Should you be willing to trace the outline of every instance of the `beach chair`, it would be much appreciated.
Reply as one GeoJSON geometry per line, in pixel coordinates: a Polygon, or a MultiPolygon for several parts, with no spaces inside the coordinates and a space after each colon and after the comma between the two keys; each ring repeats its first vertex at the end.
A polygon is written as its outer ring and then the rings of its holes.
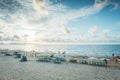
{"type": "Polygon", "coordinates": [[[87,64],[89,63],[85,60],[80,60],[80,64],[87,64]]]}
{"type": "Polygon", "coordinates": [[[105,62],[98,61],[94,61],[93,60],[92,65],[97,66],[105,66],[106,65],[105,62]]]}
{"type": "Polygon", "coordinates": [[[21,54],[17,54],[19,53],[15,54],[15,58],[21,58],[21,54]]]}
{"type": "Polygon", "coordinates": [[[77,60],[75,59],[70,59],[69,62],[73,63],[77,63],[77,60]]]}
{"type": "Polygon", "coordinates": [[[6,53],[5,56],[12,56],[12,54],[6,53]]]}
{"type": "Polygon", "coordinates": [[[27,61],[27,57],[26,56],[22,56],[21,60],[20,61],[20,62],[24,62],[27,61]]]}
{"type": "Polygon", "coordinates": [[[52,59],[48,56],[47,56],[43,58],[43,61],[46,62],[50,62],[51,60],[52,59]]]}
{"type": "Polygon", "coordinates": [[[51,57],[47,56],[43,56],[39,57],[37,61],[46,62],[50,62],[51,61],[51,57]]]}
{"type": "Polygon", "coordinates": [[[66,62],[66,59],[64,58],[59,58],[61,62],[66,62]]]}
{"type": "Polygon", "coordinates": [[[60,58],[56,58],[52,60],[54,61],[52,62],[56,63],[61,64],[61,59],[60,58]]]}

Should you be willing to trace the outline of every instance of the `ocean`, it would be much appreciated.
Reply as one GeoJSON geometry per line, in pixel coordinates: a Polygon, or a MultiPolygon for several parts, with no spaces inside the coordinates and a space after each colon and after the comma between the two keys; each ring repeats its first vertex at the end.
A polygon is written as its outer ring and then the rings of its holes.
{"type": "Polygon", "coordinates": [[[58,51],[62,53],[63,52],[64,52],[65,50],[66,54],[72,54],[85,55],[89,55],[104,56],[110,56],[114,53],[116,55],[120,54],[120,45],[46,45],[34,44],[36,45],[30,44],[23,45],[13,44],[8,45],[2,44],[0,44],[0,49],[4,49],[17,50],[31,51],[34,50],[38,52],[51,52],[49,51],[57,53],[58,51]]]}

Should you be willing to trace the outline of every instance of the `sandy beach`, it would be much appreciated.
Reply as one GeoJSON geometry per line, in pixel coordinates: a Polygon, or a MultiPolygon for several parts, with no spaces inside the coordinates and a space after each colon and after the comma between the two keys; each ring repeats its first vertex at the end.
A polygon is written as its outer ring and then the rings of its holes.
{"type": "Polygon", "coordinates": [[[80,64],[68,63],[56,64],[55,63],[43,62],[30,61],[26,62],[19,62],[19,59],[12,58],[14,57],[12,56],[6,56],[0,55],[0,80],[120,80],[120,75],[119,77],[120,71],[120,70],[116,68],[112,67],[107,67],[109,68],[104,67],[100,67],[87,65],[80,64]]]}

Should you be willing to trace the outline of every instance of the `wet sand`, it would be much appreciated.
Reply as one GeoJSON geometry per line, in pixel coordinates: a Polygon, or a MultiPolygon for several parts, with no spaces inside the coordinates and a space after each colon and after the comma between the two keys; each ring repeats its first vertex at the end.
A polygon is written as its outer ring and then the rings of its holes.
{"type": "Polygon", "coordinates": [[[19,62],[19,59],[12,58],[14,57],[12,56],[1,56],[0,54],[0,80],[120,80],[120,70],[112,67],[110,68],[101,67],[86,65],[80,64],[68,63],[56,64],[52,63],[31,61],[25,62],[19,62]]]}

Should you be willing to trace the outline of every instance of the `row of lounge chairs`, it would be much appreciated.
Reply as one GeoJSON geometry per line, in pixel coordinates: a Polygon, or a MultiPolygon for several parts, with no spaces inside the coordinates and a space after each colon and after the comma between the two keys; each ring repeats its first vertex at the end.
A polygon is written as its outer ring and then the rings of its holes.
{"type": "MultiPolygon", "coordinates": [[[[69,62],[76,63],[84,64],[96,66],[106,66],[106,63],[103,58],[98,58],[100,59],[96,58],[92,59],[94,58],[89,58],[85,57],[87,58],[83,57],[81,57],[77,59],[77,58],[70,59],[69,62]]],[[[108,58],[107,60],[109,60],[108,58]]]]}
{"type": "MultiPolygon", "coordinates": [[[[67,61],[63,58],[56,57],[55,59],[55,57],[45,56],[41,56],[37,57],[37,60],[35,61],[44,62],[51,62],[58,63],[61,64],[59,63],[64,62],[67,61]]],[[[22,56],[21,54],[17,53],[13,54],[16,56],[13,58],[20,58],[20,60],[21,62],[28,61],[26,56],[22,56]]]]}
{"type": "Polygon", "coordinates": [[[106,66],[106,63],[102,61],[103,62],[98,61],[100,62],[93,61],[91,65],[102,66],[106,66]]]}
{"type": "Polygon", "coordinates": [[[37,61],[44,62],[50,62],[59,63],[60,65],[61,62],[65,62],[66,60],[64,58],[54,57],[45,56],[41,56],[37,58],[37,61]]]}
{"type": "Polygon", "coordinates": [[[70,59],[72,60],[69,60],[69,62],[76,63],[84,64],[96,66],[106,66],[105,62],[103,61],[97,61],[95,60],[93,61],[81,60],[78,62],[78,61],[74,59],[70,59]]]}
{"type": "MultiPolygon", "coordinates": [[[[74,59],[70,59],[69,62],[74,63],[86,64],[90,65],[99,66],[106,66],[106,64],[103,60],[99,61],[100,60],[94,60],[88,61],[87,58],[86,58],[79,60],[79,63],[77,59],[73,58],[74,59]]],[[[51,62],[61,64],[62,62],[66,62],[66,59],[61,57],[57,57],[43,56],[39,56],[35,58],[37,58],[37,60],[35,61],[42,62],[51,62]]],[[[13,54],[15,55],[15,58],[22,58],[20,60],[21,62],[28,61],[26,56],[22,56],[21,54],[17,53],[13,54]]]]}

